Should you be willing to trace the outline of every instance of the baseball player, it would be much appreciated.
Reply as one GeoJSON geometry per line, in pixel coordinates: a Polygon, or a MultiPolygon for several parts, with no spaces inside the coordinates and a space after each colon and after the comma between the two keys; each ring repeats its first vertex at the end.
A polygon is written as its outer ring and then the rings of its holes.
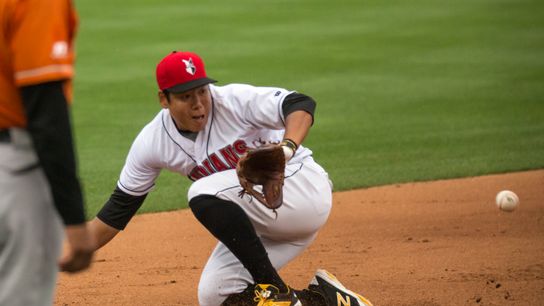
{"type": "Polygon", "coordinates": [[[89,267],[95,246],[86,225],[81,189],[77,177],[68,107],[73,69],[73,41],[77,19],[71,0],[0,0],[0,305],[51,305],[58,268],[72,273],[89,267]],[[61,250],[64,226],[67,235],[68,253],[57,263],[61,250]]]}
{"type": "Polygon", "coordinates": [[[198,288],[199,305],[342,305],[371,305],[363,297],[347,289],[331,274],[320,269],[306,290],[294,290],[283,281],[277,271],[304,251],[316,237],[317,232],[326,222],[332,203],[331,184],[324,169],[313,160],[311,151],[301,145],[313,121],[315,103],[312,98],[297,92],[275,87],[257,87],[241,84],[218,86],[211,84],[217,81],[207,77],[202,59],[193,52],[173,52],[162,59],[155,70],[159,89],[158,96],[162,110],[141,131],[133,143],[114,192],[91,224],[99,246],[104,245],[125,227],[154,186],[160,171],[164,169],[179,173],[194,181],[188,192],[189,205],[195,216],[219,241],[203,270],[198,288]],[[288,161],[282,171],[283,183],[281,205],[272,209],[262,204],[252,194],[243,192],[236,169],[242,159],[246,158],[246,151],[273,144],[281,148],[281,162],[288,161]]]}

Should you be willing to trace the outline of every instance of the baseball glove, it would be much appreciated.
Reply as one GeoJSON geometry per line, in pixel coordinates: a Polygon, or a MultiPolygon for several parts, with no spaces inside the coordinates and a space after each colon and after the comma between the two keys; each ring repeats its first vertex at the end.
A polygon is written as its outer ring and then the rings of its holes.
{"type": "Polygon", "coordinates": [[[268,208],[274,210],[280,207],[283,203],[283,194],[282,189],[284,181],[284,173],[286,161],[283,148],[279,145],[265,145],[254,149],[250,149],[239,160],[237,166],[237,173],[242,189],[240,196],[247,194],[251,195],[268,208]],[[262,193],[254,189],[255,185],[262,185],[262,193]]]}

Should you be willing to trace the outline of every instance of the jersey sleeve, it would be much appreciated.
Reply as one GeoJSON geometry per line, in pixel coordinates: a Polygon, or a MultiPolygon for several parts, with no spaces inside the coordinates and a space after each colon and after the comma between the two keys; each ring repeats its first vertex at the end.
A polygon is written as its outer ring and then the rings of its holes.
{"type": "Polygon", "coordinates": [[[13,28],[13,38],[10,43],[13,56],[13,67],[16,86],[24,86],[53,81],[71,79],[73,75],[74,48],[73,44],[77,23],[77,17],[71,0],[52,0],[46,1],[31,0],[27,1],[20,1],[15,10],[13,28]]]}
{"type": "Polygon", "coordinates": [[[128,154],[117,185],[124,192],[133,196],[143,196],[151,191],[160,172],[162,167],[159,159],[153,148],[152,137],[146,137],[145,128],[137,137],[133,143],[128,154]]]}
{"type": "Polygon", "coordinates": [[[225,86],[225,96],[224,98],[234,104],[233,107],[237,112],[238,119],[242,122],[255,128],[263,128],[275,130],[281,130],[285,128],[285,119],[283,115],[282,104],[286,96],[293,92],[285,89],[273,87],[258,87],[242,84],[233,84],[225,86]]]}
{"type": "Polygon", "coordinates": [[[124,192],[117,187],[103,207],[98,213],[97,218],[108,225],[119,230],[124,230],[129,222],[143,203],[147,195],[137,196],[130,195],[124,192]]]}

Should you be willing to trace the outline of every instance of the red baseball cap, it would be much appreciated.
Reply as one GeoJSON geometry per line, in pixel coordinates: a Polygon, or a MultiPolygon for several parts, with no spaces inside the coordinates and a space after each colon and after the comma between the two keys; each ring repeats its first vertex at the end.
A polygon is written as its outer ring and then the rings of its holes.
{"type": "Polygon", "coordinates": [[[206,84],[217,82],[217,81],[207,77],[204,67],[204,63],[200,57],[196,54],[191,52],[180,52],[174,51],[162,59],[156,67],[156,76],[158,85],[161,90],[167,90],[174,93],[181,93],[206,84]]]}

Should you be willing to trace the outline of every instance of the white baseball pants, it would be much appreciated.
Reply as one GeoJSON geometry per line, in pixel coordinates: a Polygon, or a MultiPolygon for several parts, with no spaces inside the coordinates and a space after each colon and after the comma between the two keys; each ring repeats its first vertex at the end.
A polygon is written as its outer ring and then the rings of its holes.
{"type": "MultiPolygon", "coordinates": [[[[236,203],[241,206],[249,217],[268,254],[273,266],[278,270],[303,252],[315,238],[319,229],[324,225],[328,217],[332,203],[332,185],[325,170],[309,156],[300,163],[286,165],[285,182],[283,189],[283,204],[275,213],[248,195],[241,198],[238,194],[241,189],[235,169],[216,173],[198,180],[190,188],[188,194],[189,200],[199,195],[213,195],[219,198],[236,203]]],[[[213,251],[202,273],[198,289],[198,298],[201,306],[218,306],[231,294],[242,292],[250,284],[254,284],[251,275],[225,245],[219,242],[213,251]]]]}

